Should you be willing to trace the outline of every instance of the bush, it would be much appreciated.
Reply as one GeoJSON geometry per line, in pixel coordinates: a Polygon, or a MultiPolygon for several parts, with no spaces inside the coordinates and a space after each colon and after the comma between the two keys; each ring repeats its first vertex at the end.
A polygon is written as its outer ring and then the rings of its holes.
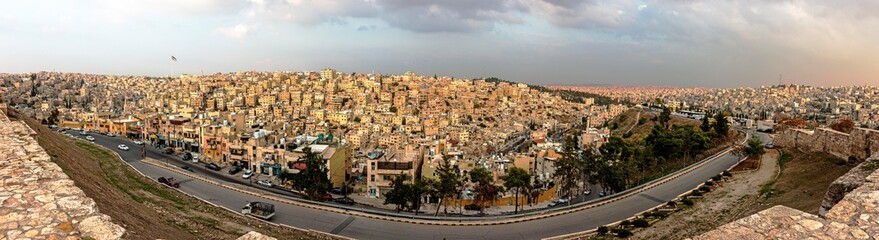
{"type": "Polygon", "coordinates": [[[649,226],[649,222],[647,220],[643,219],[637,219],[633,221],[633,225],[636,227],[641,228],[645,228],[649,226]]]}
{"type": "Polygon", "coordinates": [[[706,186],[708,185],[704,186],[703,186],[699,188],[700,191],[705,192],[710,192],[711,190],[710,186],[706,186]]]}
{"type": "Polygon", "coordinates": [[[624,238],[626,238],[632,236],[633,234],[630,230],[624,229],[614,229],[613,231],[617,237],[624,238]]]}
{"type": "Polygon", "coordinates": [[[605,235],[609,232],[609,228],[606,226],[602,226],[598,227],[597,231],[599,235],[605,235]]]}
{"type": "Polygon", "coordinates": [[[730,177],[733,175],[728,171],[723,171],[722,176],[730,177]]]}
{"type": "Polygon", "coordinates": [[[645,213],[644,212],[644,216],[647,217],[652,217],[663,218],[667,217],[670,213],[669,212],[657,211],[653,211],[645,213]]]}
{"type": "Polygon", "coordinates": [[[701,192],[698,190],[694,190],[691,192],[691,196],[701,196],[703,195],[702,192],[701,192]]]}
{"type": "Polygon", "coordinates": [[[706,181],[705,184],[705,186],[713,186],[714,184],[714,182],[712,181],[706,181]]]}
{"type": "Polygon", "coordinates": [[[666,203],[668,204],[667,205],[671,207],[675,207],[677,203],[674,201],[670,201],[666,203]]]}
{"type": "Polygon", "coordinates": [[[690,199],[686,199],[686,198],[682,200],[682,203],[686,205],[686,206],[690,206],[694,205],[694,202],[690,199]]]}
{"type": "Polygon", "coordinates": [[[631,221],[627,220],[623,220],[620,224],[620,225],[625,227],[630,225],[632,224],[631,221]]]}
{"type": "Polygon", "coordinates": [[[712,180],[716,181],[720,181],[722,179],[722,175],[719,174],[717,175],[713,177],[712,176],[712,180]]]}

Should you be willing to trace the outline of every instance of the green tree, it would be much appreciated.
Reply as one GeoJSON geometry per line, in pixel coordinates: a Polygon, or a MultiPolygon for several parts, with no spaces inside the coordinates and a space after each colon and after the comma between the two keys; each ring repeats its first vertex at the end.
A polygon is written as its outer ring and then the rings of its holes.
{"type": "Polygon", "coordinates": [[[470,171],[470,181],[476,184],[475,190],[476,194],[476,198],[479,203],[480,209],[480,213],[482,213],[485,206],[485,201],[493,201],[496,197],[498,192],[498,188],[494,184],[493,174],[486,169],[480,166],[470,171]]]}
{"type": "Polygon", "coordinates": [[[419,210],[421,206],[421,200],[423,196],[431,194],[433,191],[433,181],[429,179],[416,178],[413,182],[408,184],[409,188],[407,199],[410,205],[410,210],[414,211],[417,216],[419,210]]]}
{"type": "Polygon", "coordinates": [[[390,184],[391,190],[384,194],[385,198],[384,204],[392,204],[396,205],[396,210],[398,211],[407,209],[407,204],[409,201],[408,197],[411,193],[410,185],[405,183],[409,178],[408,174],[403,173],[395,177],[390,184]]]}
{"type": "Polygon", "coordinates": [[[671,118],[671,110],[667,107],[663,107],[663,108],[658,120],[663,127],[667,127],[669,122],[671,118]]]}
{"type": "Polygon", "coordinates": [[[750,157],[757,157],[761,156],[764,152],[764,151],[761,140],[755,136],[753,136],[747,141],[747,145],[745,146],[745,150],[746,154],[750,157]]]}
{"type": "Polygon", "coordinates": [[[707,132],[711,131],[712,126],[711,126],[708,115],[704,115],[706,116],[703,116],[701,120],[702,120],[700,127],[700,128],[703,132],[707,132]]]}
{"type": "Polygon", "coordinates": [[[328,170],[322,156],[314,152],[312,152],[310,146],[303,149],[304,154],[300,159],[307,167],[299,173],[294,175],[294,188],[304,192],[306,198],[313,200],[321,200],[332,185],[328,177],[328,170]]]}
{"type": "MultiPolygon", "coordinates": [[[[453,197],[457,198],[461,192],[461,188],[460,188],[462,180],[460,176],[456,173],[454,168],[448,158],[444,158],[437,168],[436,172],[438,176],[438,181],[435,181],[433,188],[437,197],[439,197],[439,202],[436,211],[435,216],[438,215],[439,210],[439,206],[443,206],[443,202],[445,198],[453,197]]],[[[444,213],[447,213],[447,207],[444,207],[444,213]]]]}
{"type": "Polygon", "coordinates": [[[524,191],[526,194],[531,191],[527,190],[531,188],[531,175],[525,170],[521,168],[516,167],[512,167],[507,174],[500,178],[504,180],[504,186],[508,189],[515,188],[515,201],[514,214],[518,213],[519,199],[519,193],[524,191]]]}
{"type": "Polygon", "coordinates": [[[725,116],[722,112],[718,112],[715,116],[715,119],[714,130],[721,138],[726,137],[729,131],[729,124],[726,117],[725,116]]]}

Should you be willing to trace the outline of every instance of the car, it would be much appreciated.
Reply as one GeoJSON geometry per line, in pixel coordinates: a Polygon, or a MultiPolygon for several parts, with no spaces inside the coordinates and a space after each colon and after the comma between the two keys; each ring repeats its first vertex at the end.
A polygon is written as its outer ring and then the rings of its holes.
{"type": "Polygon", "coordinates": [[[192,158],[192,162],[194,163],[198,163],[199,161],[199,157],[197,156],[193,156],[192,158]]]}
{"type": "Polygon", "coordinates": [[[568,203],[568,199],[564,198],[560,198],[562,199],[558,199],[559,204],[564,204],[568,203]]]}
{"type": "Polygon", "coordinates": [[[606,196],[606,192],[604,191],[603,191],[599,193],[599,197],[603,197],[606,196]]]}
{"type": "Polygon", "coordinates": [[[245,170],[244,175],[243,173],[242,178],[246,179],[250,179],[248,178],[252,177],[253,173],[252,171],[248,169],[249,170],[245,170]]]}
{"type": "Polygon", "coordinates": [[[115,135],[111,133],[107,133],[106,136],[111,137],[115,137],[115,135]]]}
{"type": "Polygon", "coordinates": [[[136,145],[143,145],[145,144],[141,141],[134,141],[133,143],[136,145]]]}
{"type": "Polygon", "coordinates": [[[257,183],[258,184],[265,187],[269,187],[270,188],[274,186],[274,184],[269,180],[258,180],[257,183]]]}
{"type": "Polygon", "coordinates": [[[773,143],[767,143],[766,145],[765,143],[765,148],[770,149],[776,148],[775,147],[773,143]]]}
{"type": "Polygon", "coordinates": [[[353,199],[346,197],[342,197],[344,198],[339,198],[333,199],[334,202],[346,205],[353,205],[356,203],[353,199]]]}
{"type": "Polygon", "coordinates": [[[91,136],[86,136],[85,139],[89,141],[95,141],[95,138],[91,136]]]}
{"type": "Polygon", "coordinates": [[[189,166],[183,165],[185,166],[181,166],[181,169],[188,170],[186,171],[194,172],[194,170],[189,166]]]}
{"type": "Polygon", "coordinates": [[[590,195],[592,191],[590,190],[592,189],[586,189],[588,190],[584,191],[584,195],[590,195]]]}
{"type": "Polygon", "coordinates": [[[468,204],[470,205],[465,205],[464,208],[466,210],[478,211],[482,209],[482,206],[475,204],[468,204]]]}
{"type": "Polygon", "coordinates": [[[121,144],[116,147],[120,149],[120,150],[127,151],[129,150],[129,147],[124,144],[121,144]]]}
{"type": "Polygon", "coordinates": [[[182,158],[184,161],[188,161],[191,160],[192,156],[193,155],[189,152],[185,152],[182,156],[182,158]]]}
{"type": "Polygon", "coordinates": [[[549,207],[554,207],[559,205],[560,204],[558,200],[553,200],[553,202],[552,200],[548,206],[549,207]]]}
{"type": "Polygon", "coordinates": [[[172,177],[159,177],[158,180],[159,182],[172,187],[179,188],[179,183],[172,177]]]}
{"type": "Polygon", "coordinates": [[[330,192],[330,193],[340,195],[342,194],[342,192],[340,188],[333,188],[335,189],[331,189],[330,192]]]}
{"type": "Polygon", "coordinates": [[[233,175],[241,171],[242,170],[241,167],[237,166],[233,166],[229,169],[228,173],[231,175],[233,175]]]}
{"type": "Polygon", "coordinates": [[[88,133],[88,132],[84,130],[78,133],[81,135],[87,135],[88,133]]]}
{"type": "Polygon", "coordinates": [[[216,171],[222,170],[221,169],[221,167],[214,163],[208,163],[206,166],[206,168],[216,171]]]}

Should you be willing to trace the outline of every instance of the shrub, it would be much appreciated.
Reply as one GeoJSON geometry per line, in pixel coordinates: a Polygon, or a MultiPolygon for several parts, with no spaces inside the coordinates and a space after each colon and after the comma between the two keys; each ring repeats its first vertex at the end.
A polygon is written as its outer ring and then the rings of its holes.
{"type": "Polygon", "coordinates": [[[694,190],[691,192],[691,196],[701,196],[703,195],[702,192],[701,192],[698,190],[694,190]]]}
{"type": "Polygon", "coordinates": [[[705,184],[705,186],[713,186],[714,184],[714,182],[712,181],[706,181],[705,184]]]}
{"type": "Polygon", "coordinates": [[[630,230],[624,229],[614,229],[614,231],[613,231],[616,235],[618,237],[622,238],[626,238],[632,236],[633,234],[630,230]]]}
{"type": "Polygon", "coordinates": [[[704,186],[703,186],[699,188],[700,191],[705,192],[710,192],[711,190],[710,186],[706,186],[708,185],[704,186]]]}
{"type": "Polygon", "coordinates": [[[728,171],[723,171],[722,176],[732,177],[731,176],[733,175],[728,171]]]}
{"type": "Polygon", "coordinates": [[[686,206],[690,206],[694,205],[694,202],[690,199],[686,199],[686,198],[682,200],[682,203],[686,205],[686,206]]]}
{"type": "Polygon", "coordinates": [[[720,181],[722,179],[722,175],[719,174],[717,175],[713,177],[712,176],[712,180],[716,181],[720,181]]]}
{"type": "Polygon", "coordinates": [[[647,220],[643,219],[637,219],[633,221],[633,225],[636,227],[641,228],[645,228],[649,226],[649,222],[647,220]]]}
{"type": "Polygon", "coordinates": [[[670,201],[666,203],[668,204],[667,205],[671,207],[675,207],[677,203],[674,201],[670,201]]]}
{"type": "Polygon", "coordinates": [[[597,231],[599,235],[605,235],[609,232],[609,228],[606,226],[602,226],[598,227],[597,231]]]}
{"type": "Polygon", "coordinates": [[[620,225],[626,227],[624,226],[628,226],[632,224],[631,221],[627,220],[623,220],[620,224],[620,225]]]}

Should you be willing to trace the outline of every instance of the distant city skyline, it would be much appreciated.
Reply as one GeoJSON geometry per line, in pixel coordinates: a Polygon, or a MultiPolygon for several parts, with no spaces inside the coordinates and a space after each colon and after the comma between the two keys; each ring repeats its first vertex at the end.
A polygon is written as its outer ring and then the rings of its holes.
{"type": "Polygon", "coordinates": [[[431,1],[374,0],[340,1],[264,0],[130,1],[91,0],[72,2],[50,1],[9,1],[0,3],[0,8],[9,10],[0,14],[0,72],[13,73],[44,71],[79,72],[102,74],[161,76],[185,73],[191,74],[246,71],[315,71],[329,67],[345,72],[397,74],[410,71],[420,74],[468,78],[495,77],[528,84],[577,86],[594,85],[705,87],[752,87],[777,84],[781,73],[786,83],[822,86],[849,85],[879,85],[879,47],[875,43],[879,36],[879,1],[775,1],[685,1],[669,2],[649,1],[583,2],[548,0],[431,1]]]}

